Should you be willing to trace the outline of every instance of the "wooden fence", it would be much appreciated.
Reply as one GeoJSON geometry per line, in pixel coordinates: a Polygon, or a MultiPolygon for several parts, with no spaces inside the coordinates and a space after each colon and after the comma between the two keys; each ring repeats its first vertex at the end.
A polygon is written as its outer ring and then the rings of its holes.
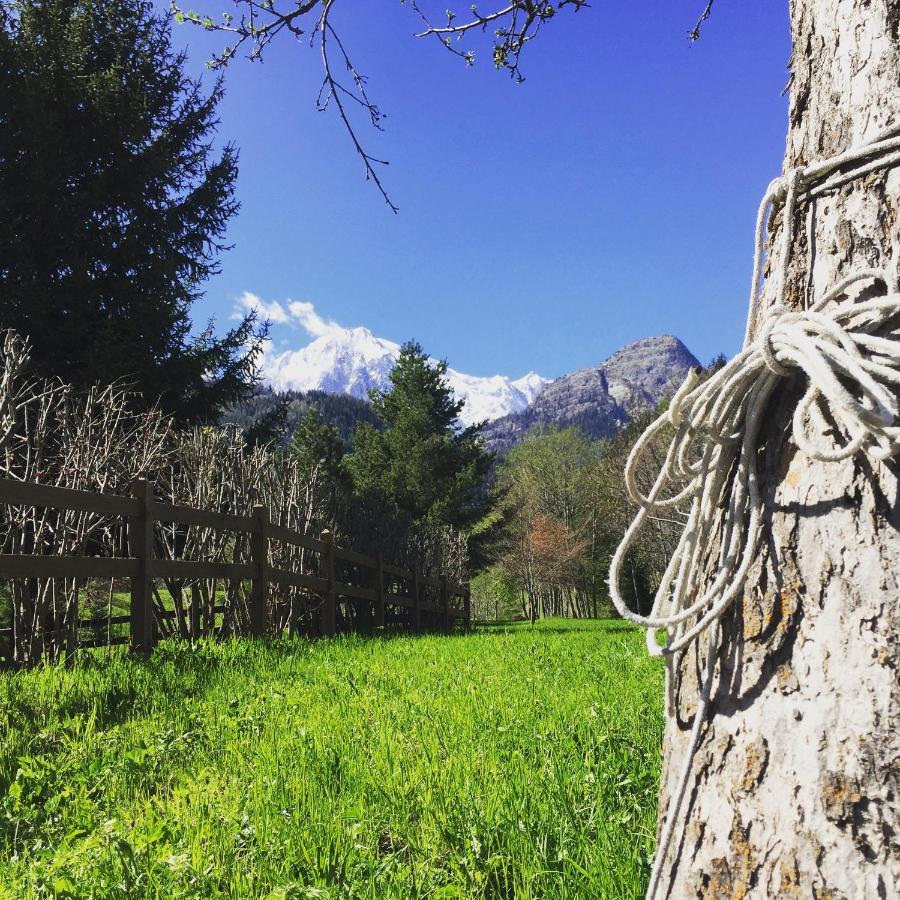
{"type": "MultiPolygon", "coordinates": [[[[459,623],[470,627],[470,587],[451,582],[446,576],[431,577],[337,545],[327,530],[318,539],[271,522],[266,506],[255,506],[250,517],[155,502],[151,482],[137,481],[128,496],[101,494],[0,478],[0,504],[82,512],[125,520],[127,556],[0,554],[0,579],[70,579],[77,585],[92,579],[127,580],[130,584],[130,614],[81,620],[76,609],[61,637],[67,652],[79,647],[128,643],[136,650],[148,653],[159,639],[161,619],[184,616],[180,610],[162,610],[153,601],[153,579],[212,580],[214,598],[216,581],[250,584],[246,632],[257,637],[270,632],[271,587],[300,589],[317,599],[318,634],[327,635],[354,629],[354,618],[374,628],[386,625],[386,610],[392,611],[392,620],[411,631],[433,628],[450,631],[459,623]],[[158,558],[156,551],[154,523],[168,523],[227,531],[248,537],[250,553],[246,563],[158,558]],[[317,557],[316,574],[270,566],[270,543],[281,542],[309,551],[317,557]],[[129,625],[128,634],[87,641],[78,640],[78,629],[105,627],[129,625]]],[[[194,596],[181,632],[193,636],[216,633],[216,615],[228,612],[221,604],[202,609],[194,596]]],[[[14,638],[14,627],[0,628],[0,637],[14,638]]]]}

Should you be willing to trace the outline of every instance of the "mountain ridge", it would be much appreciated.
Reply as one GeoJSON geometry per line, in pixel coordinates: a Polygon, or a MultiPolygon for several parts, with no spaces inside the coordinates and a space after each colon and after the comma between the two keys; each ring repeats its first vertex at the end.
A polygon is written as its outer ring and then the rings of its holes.
{"type": "Polygon", "coordinates": [[[610,438],[640,411],[652,407],[675,390],[690,369],[699,366],[699,362],[681,341],[672,334],[638,340],[623,347],[597,366],[583,368],[546,383],[527,407],[487,423],[482,430],[486,448],[501,455],[518,443],[535,427],[579,427],[588,436],[595,439],[610,438]]]}
{"type": "MultiPolygon", "coordinates": [[[[466,402],[459,420],[466,426],[480,424],[487,449],[502,454],[521,441],[532,428],[577,426],[593,439],[609,438],[643,409],[650,408],[676,389],[689,369],[700,364],[679,338],[669,334],[635,340],[616,351],[601,363],[549,380],[532,371],[516,380],[505,376],[471,376],[448,367],[447,379],[456,396],[466,402]]],[[[371,388],[386,389],[390,387],[390,373],[401,348],[398,343],[375,336],[368,328],[332,326],[300,350],[275,351],[270,345],[262,361],[266,380],[273,390],[304,393],[317,391],[367,400],[371,388]]]]}

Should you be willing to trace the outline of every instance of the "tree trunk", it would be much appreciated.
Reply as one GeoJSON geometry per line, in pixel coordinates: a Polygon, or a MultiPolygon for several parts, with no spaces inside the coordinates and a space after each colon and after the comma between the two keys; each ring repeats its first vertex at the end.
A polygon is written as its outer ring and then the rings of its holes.
{"type": "MultiPolygon", "coordinates": [[[[840,463],[815,462],[799,452],[789,437],[790,416],[801,393],[801,376],[778,393],[761,446],[766,529],[758,562],[747,580],[742,599],[724,619],[713,696],[657,897],[750,897],[883,898],[900,896],[900,508],[897,459],[882,465],[861,454],[840,463]]],[[[900,0],[791,0],[793,50],[786,169],[837,154],[900,122],[900,0]]],[[[785,301],[792,308],[802,308],[853,269],[883,267],[896,272],[900,261],[900,169],[874,172],[797,209],[785,301]]],[[[676,679],[676,713],[666,728],[659,826],[663,826],[677,782],[698,697],[699,664],[696,645],[682,659],[676,679]]],[[[779,206],[770,219],[771,246],[778,240],[782,219],[779,206]]],[[[777,288],[774,279],[765,288],[762,305],[772,304],[777,288]]]]}

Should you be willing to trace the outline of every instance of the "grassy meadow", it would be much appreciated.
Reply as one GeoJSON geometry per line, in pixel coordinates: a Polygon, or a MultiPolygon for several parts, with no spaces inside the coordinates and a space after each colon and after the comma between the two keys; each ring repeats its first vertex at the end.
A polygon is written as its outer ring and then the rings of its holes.
{"type": "Polygon", "coordinates": [[[203,643],[197,647],[165,642],[145,661],[118,650],[85,654],[74,667],[0,675],[0,898],[74,897],[421,898],[633,898],[643,894],[653,848],[662,720],[662,668],[646,656],[641,634],[616,621],[577,623],[551,619],[537,625],[481,628],[468,635],[203,643]]]}

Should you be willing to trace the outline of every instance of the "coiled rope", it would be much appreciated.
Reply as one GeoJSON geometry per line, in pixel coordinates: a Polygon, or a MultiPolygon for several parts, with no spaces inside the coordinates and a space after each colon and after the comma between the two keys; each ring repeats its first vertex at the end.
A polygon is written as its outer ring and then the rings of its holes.
{"type": "Polygon", "coordinates": [[[865,144],[828,159],[792,170],[769,184],[757,215],[752,282],[744,349],[706,382],[691,372],[662,415],[638,439],[626,463],[625,480],[630,497],[640,507],[611,561],[609,581],[612,600],[622,617],[647,629],[648,652],[667,659],[667,703],[670,716],[674,707],[674,677],[678,656],[708,631],[703,681],[685,758],[663,828],[647,894],[648,900],[655,896],[687,788],[692,763],[707,716],[719,643],[719,620],[740,595],[761,541],[763,508],[757,469],[758,437],[773,393],[784,378],[803,373],[809,382],[793,416],[793,439],[799,449],[818,461],[839,461],[861,452],[881,461],[900,452],[900,288],[889,268],[860,270],[836,283],[809,309],[793,312],[783,305],[797,205],[873,171],[900,165],[900,134],[896,127],[865,144]],[[678,545],[662,578],[648,617],[628,609],[618,587],[623,560],[649,518],[660,511],[690,506],[678,545]],[[776,301],[753,339],[758,311],[767,212],[778,202],[783,204],[782,234],[775,272],[776,301]],[[667,426],[676,429],[661,469],[649,493],[642,495],[635,473],[651,441],[667,426]],[[711,581],[705,556],[719,538],[721,547],[711,581]],[[831,430],[828,417],[847,435],[843,442],[831,430]],[[882,295],[860,300],[879,284],[882,295]],[[665,629],[667,642],[661,647],[656,636],[665,629]]]}

